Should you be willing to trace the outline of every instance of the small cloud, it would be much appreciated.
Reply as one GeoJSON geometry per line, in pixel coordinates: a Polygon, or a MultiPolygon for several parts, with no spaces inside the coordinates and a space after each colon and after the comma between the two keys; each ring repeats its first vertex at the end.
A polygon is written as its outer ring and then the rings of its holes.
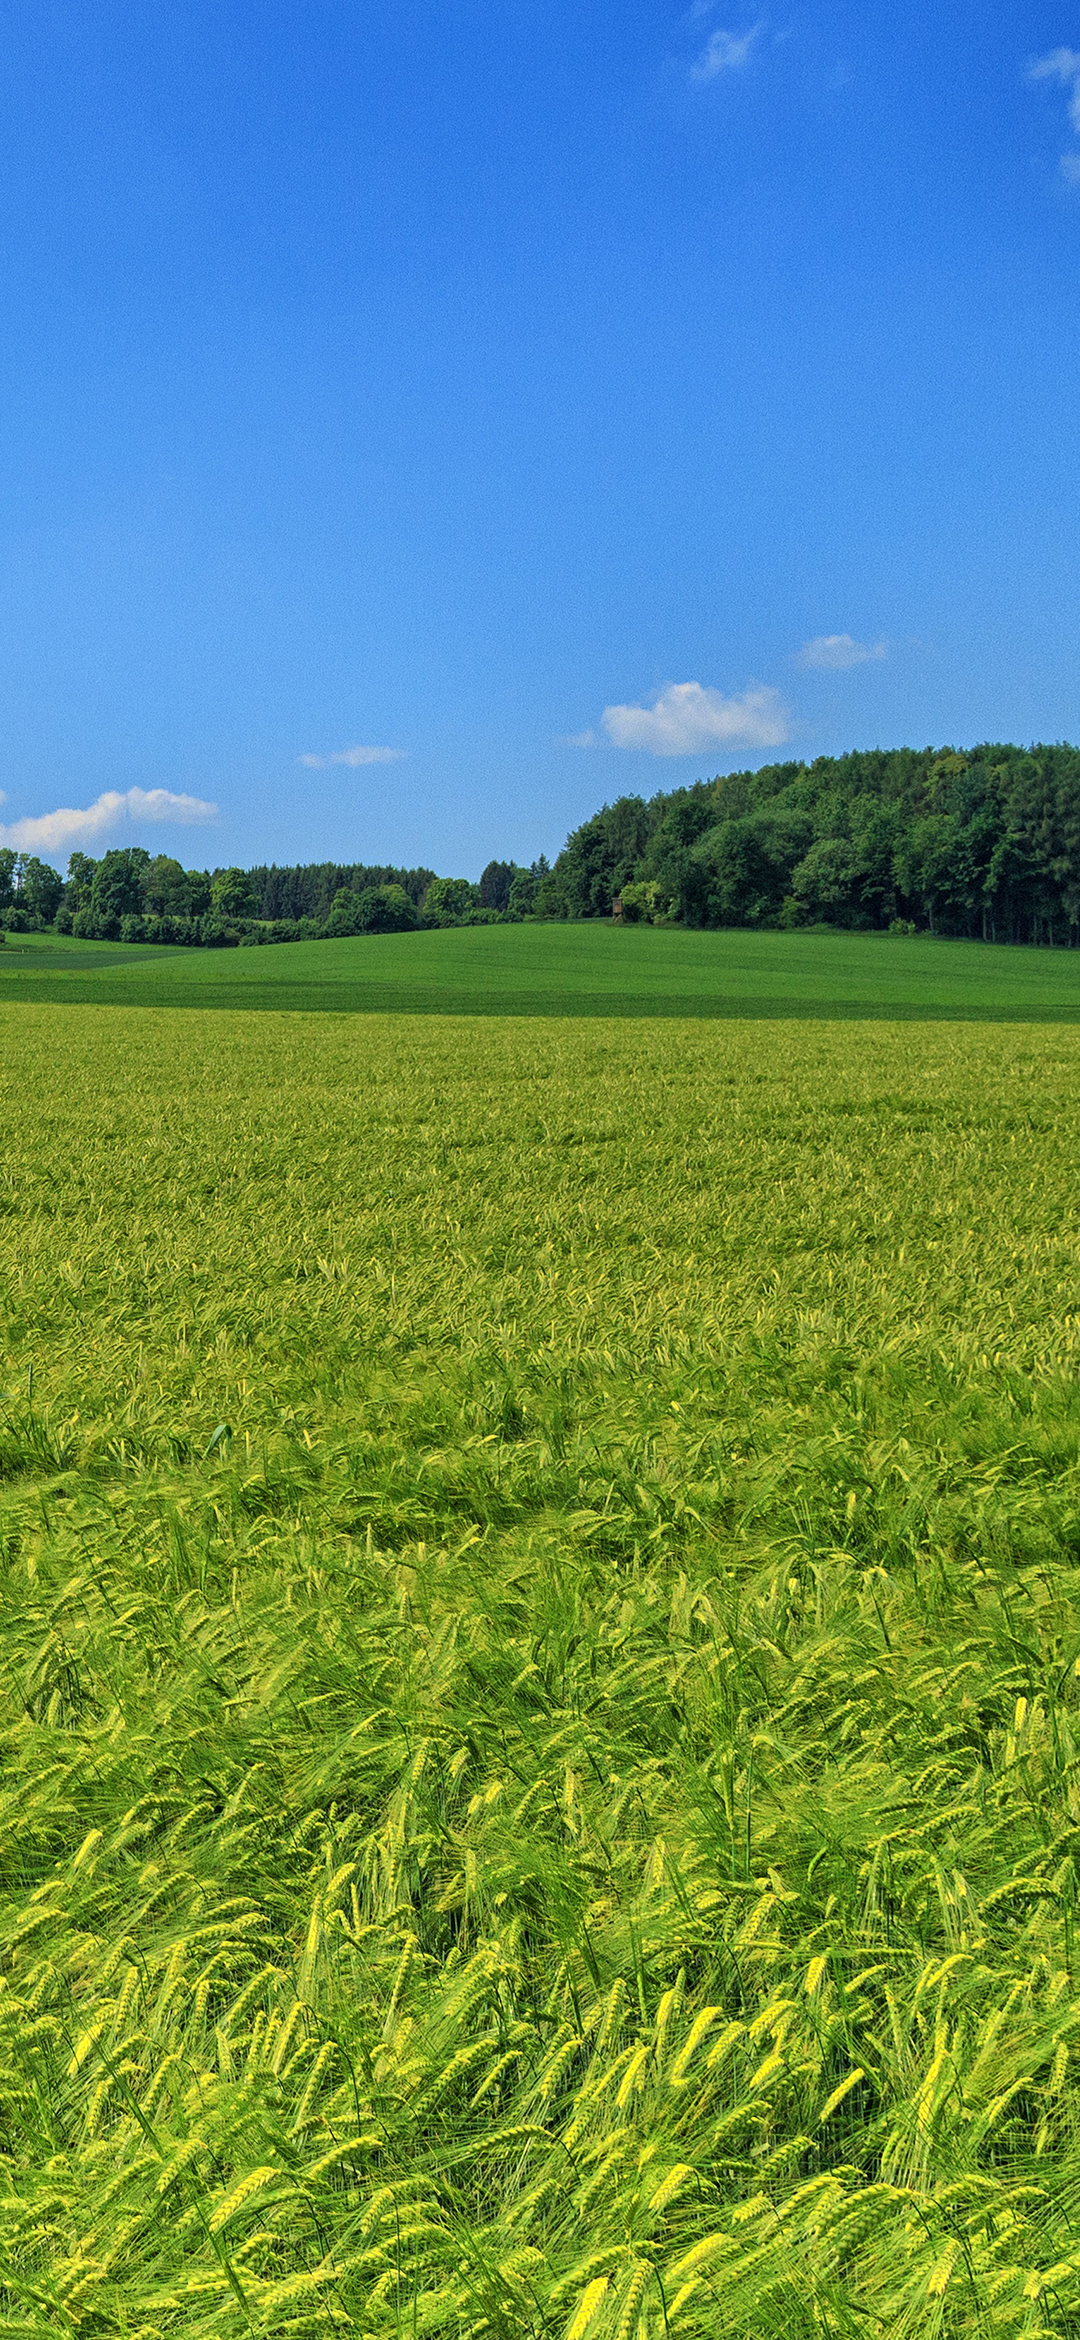
{"type": "Polygon", "coordinates": [[[38,816],[31,816],[0,827],[0,843],[24,851],[60,854],[71,847],[92,841],[131,822],[188,825],[217,820],[218,805],[194,797],[160,788],[147,791],[134,786],[125,792],[106,791],[86,808],[63,808],[38,816]]]}
{"type": "Polygon", "coordinates": [[[557,745],[571,748],[584,749],[594,748],[600,744],[595,730],[590,728],[577,733],[560,737],[556,742],[557,745]]]}
{"type": "Polygon", "coordinates": [[[868,663],[885,659],[888,654],[887,644],[883,641],[873,645],[862,644],[846,633],[816,637],[806,642],[796,656],[796,662],[801,668],[843,671],[868,663]]]}
{"type": "Polygon", "coordinates": [[[403,759],[407,751],[384,746],[353,746],[342,750],[323,755],[304,753],[298,760],[302,766],[309,769],[322,770],[337,766],[352,768],[391,763],[403,759]]]}
{"type": "MultiPolygon", "coordinates": [[[[1080,52],[1062,47],[1032,61],[1028,68],[1028,79],[1032,81],[1054,80],[1070,92],[1068,110],[1070,122],[1075,130],[1080,134],[1080,52]]],[[[1061,173],[1070,184],[1080,183],[1080,156],[1067,154],[1061,157],[1061,173]]]]}
{"type": "Polygon", "coordinates": [[[752,685],[741,695],[728,698],[716,690],[689,682],[667,685],[651,707],[610,705],[603,711],[602,724],[614,746],[640,750],[662,756],[693,755],[714,747],[777,746],[790,736],[789,718],[776,689],[752,685]]]}
{"type": "Polygon", "coordinates": [[[1080,132],[1080,52],[1061,47],[1041,58],[1032,61],[1028,69],[1028,78],[1033,81],[1054,79],[1071,91],[1069,113],[1073,126],[1080,132]]]}
{"type": "Polygon", "coordinates": [[[717,30],[712,34],[706,47],[691,68],[691,78],[696,81],[710,81],[726,71],[737,70],[746,64],[764,29],[764,23],[760,22],[744,34],[735,35],[725,30],[717,30]]]}

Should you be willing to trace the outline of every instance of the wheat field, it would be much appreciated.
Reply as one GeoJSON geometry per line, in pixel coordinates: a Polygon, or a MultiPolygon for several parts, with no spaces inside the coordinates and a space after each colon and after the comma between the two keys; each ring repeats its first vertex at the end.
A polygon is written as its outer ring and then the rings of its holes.
{"type": "Polygon", "coordinates": [[[1080,1039],[1061,1027],[353,1017],[2,1006],[5,1140],[0,1158],[0,2309],[5,2334],[208,2340],[355,2333],[374,2340],[790,2340],[1080,2333],[1080,2014],[1076,1986],[1080,1774],[1080,1039]]]}

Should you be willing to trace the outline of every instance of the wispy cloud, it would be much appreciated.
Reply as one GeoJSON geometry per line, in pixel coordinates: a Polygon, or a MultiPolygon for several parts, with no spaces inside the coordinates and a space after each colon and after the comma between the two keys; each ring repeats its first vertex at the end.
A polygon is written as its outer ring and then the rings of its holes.
{"type": "Polygon", "coordinates": [[[365,746],[359,745],[326,754],[305,753],[297,760],[307,769],[322,770],[337,766],[352,768],[391,763],[403,759],[407,751],[385,746],[365,746]]]}
{"type": "Polygon", "coordinates": [[[581,749],[589,749],[598,746],[600,742],[594,729],[588,728],[577,733],[560,736],[555,743],[560,746],[581,749]]]}
{"type": "Polygon", "coordinates": [[[691,67],[691,79],[698,81],[710,81],[725,72],[740,69],[747,63],[764,30],[763,20],[744,33],[737,35],[722,29],[714,31],[706,46],[691,67]]]}
{"type": "Polygon", "coordinates": [[[616,705],[605,708],[601,722],[609,738],[616,747],[641,750],[658,756],[687,756],[718,747],[729,748],[741,745],[776,746],[790,737],[789,717],[778,692],[770,686],[751,685],[742,695],[729,697],[694,681],[666,686],[651,706],[616,705]]]}
{"type": "MultiPolygon", "coordinates": [[[[1068,109],[1069,119],[1075,131],[1080,135],[1080,52],[1062,47],[1032,61],[1028,68],[1028,78],[1033,81],[1054,80],[1070,92],[1068,109]]],[[[1080,155],[1064,154],[1059,162],[1062,174],[1071,184],[1080,183],[1080,155]]]]}
{"type": "Polygon", "coordinates": [[[1073,126],[1080,132],[1080,52],[1061,47],[1041,58],[1032,61],[1028,69],[1028,76],[1032,81],[1054,79],[1071,90],[1069,113],[1073,126]]]}
{"type": "Polygon", "coordinates": [[[0,844],[23,851],[56,854],[98,839],[131,823],[190,825],[217,820],[218,805],[189,795],[158,788],[147,791],[134,786],[125,792],[105,791],[87,808],[66,808],[0,825],[0,844]]]}
{"type": "Polygon", "coordinates": [[[805,669],[821,669],[833,671],[844,671],[867,663],[886,659],[889,646],[883,641],[870,645],[861,643],[847,633],[816,637],[806,642],[796,655],[796,664],[805,669]]]}

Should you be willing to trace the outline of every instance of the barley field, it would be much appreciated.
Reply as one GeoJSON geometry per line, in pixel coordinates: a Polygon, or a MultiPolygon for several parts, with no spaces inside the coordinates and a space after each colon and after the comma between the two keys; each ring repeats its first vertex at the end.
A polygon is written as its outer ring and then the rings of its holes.
{"type": "Polygon", "coordinates": [[[207,2340],[356,2333],[368,2340],[770,2340],[1080,2334],[1080,1223],[1080,1033],[1063,1025],[344,1016],[4,1004],[0,1236],[0,2319],[5,2335],[207,2340]]]}

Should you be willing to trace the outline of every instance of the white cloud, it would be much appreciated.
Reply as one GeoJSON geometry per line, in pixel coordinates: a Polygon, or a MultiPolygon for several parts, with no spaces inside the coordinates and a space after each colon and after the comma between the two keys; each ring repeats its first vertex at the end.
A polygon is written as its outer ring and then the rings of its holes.
{"type": "Polygon", "coordinates": [[[1048,79],[1056,80],[1071,91],[1069,114],[1073,126],[1080,132],[1080,52],[1062,47],[1032,62],[1028,69],[1028,78],[1034,81],[1048,79]]]}
{"type": "Polygon", "coordinates": [[[319,770],[328,769],[335,766],[354,768],[395,762],[404,758],[406,751],[384,746],[354,746],[324,755],[308,753],[302,755],[298,760],[304,768],[319,770]]]}
{"type": "Polygon", "coordinates": [[[58,855],[74,846],[81,846],[123,826],[127,822],[187,825],[216,820],[218,806],[189,795],[158,788],[147,791],[134,786],[125,792],[105,791],[87,808],[66,808],[0,825],[0,843],[22,851],[58,855]]]}
{"type": "Polygon", "coordinates": [[[595,730],[589,728],[578,733],[561,736],[555,743],[560,746],[582,749],[594,748],[600,744],[595,730]]]}
{"type": "Polygon", "coordinates": [[[866,663],[885,659],[888,654],[887,644],[883,641],[873,645],[862,644],[846,633],[816,637],[806,642],[797,654],[796,663],[803,668],[844,671],[866,663]]]}
{"type": "Polygon", "coordinates": [[[711,748],[743,745],[777,746],[790,735],[789,719],[778,692],[770,686],[751,685],[743,694],[728,698],[716,690],[688,682],[666,686],[651,707],[610,705],[603,711],[603,726],[614,745],[664,756],[694,755],[711,748]]]}
{"type": "Polygon", "coordinates": [[[764,24],[760,22],[744,34],[735,35],[725,30],[717,30],[712,34],[706,47],[691,68],[691,78],[698,81],[712,80],[725,71],[737,70],[746,64],[764,29],[764,24]]]}
{"type": "MultiPolygon", "coordinates": [[[[1055,80],[1070,92],[1068,112],[1073,129],[1080,133],[1080,52],[1061,47],[1034,61],[1028,67],[1028,78],[1033,81],[1055,80]]],[[[1063,177],[1071,184],[1080,184],[1080,155],[1066,154],[1061,157],[1060,167],[1063,177]]]]}

